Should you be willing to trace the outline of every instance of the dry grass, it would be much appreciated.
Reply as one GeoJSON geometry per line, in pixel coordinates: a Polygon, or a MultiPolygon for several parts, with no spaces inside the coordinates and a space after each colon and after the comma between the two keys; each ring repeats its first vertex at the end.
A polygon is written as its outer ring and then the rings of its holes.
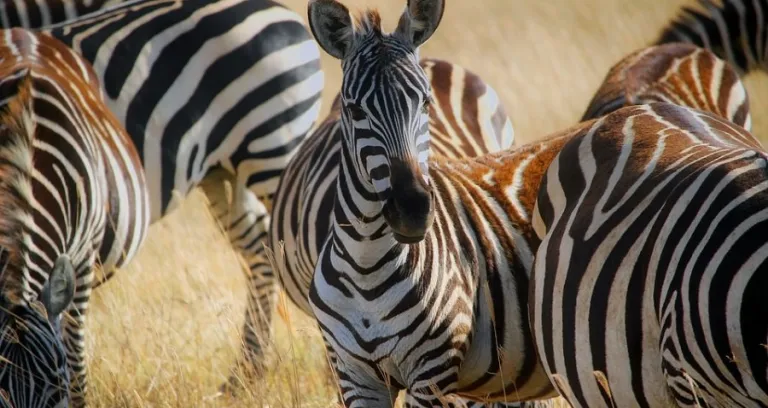
{"type": "MultiPolygon", "coordinates": [[[[99,407],[226,407],[256,406],[283,407],[333,407],[334,392],[327,381],[322,344],[312,322],[289,306],[291,330],[280,317],[276,328],[277,346],[270,363],[271,369],[264,382],[237,399],[216,397],[217,386],[223,382],[238,351],[238,335],[242,319],[245,296],[241,266],[212,221],[196,191],[173,215],[152,227],[149,240],[137,258],[104,287],[96,291],[89,322],[91,405],[99,407]]],[[[610,65],[625,54],[651,41],[667,19],[687,0],[638,1],[634,0],[527,0],[451,0],[437,35],[424,48],[423,55],[449,59],[478,72],[497,89],[514,123],[519,141],[528,142],[576,121],[610,65]]],[[[755,112],[765,111],[768,101],[766,77],[754,74],[747,80],[755,112]]],[[[340,83],[338,63],[324,54],[328,85],[325,95],[325,110],[340,83]]],[[[405,0],[378,0],[387,28],[393,26],[405,0]]],[[[760,116],[754,118],[757,135],[768,134],[768,122],[760,116]]],[[[288,0],[288,4],[305,16],[306,0],[288,0]]],[[[372,0],[346,0],[347,4],[355,8],[377,3],[372,0]]]]}

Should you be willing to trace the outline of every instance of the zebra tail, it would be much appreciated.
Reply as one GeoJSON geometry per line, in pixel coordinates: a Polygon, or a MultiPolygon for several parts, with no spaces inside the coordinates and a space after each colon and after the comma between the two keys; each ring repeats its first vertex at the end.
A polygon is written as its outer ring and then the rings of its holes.
{"type": "Polygon", "coordinates": [[[711,0],[698,0],[703,10],[684,6],[679,16],[664,29],[655,44],[658,45],[673,42],[688,42],[710,50],[720,58],[729,62],[743,75],[754,69],[766,70],[766,52],[768,17],[768,0],[723,0],[719,6],[711,0]]]}

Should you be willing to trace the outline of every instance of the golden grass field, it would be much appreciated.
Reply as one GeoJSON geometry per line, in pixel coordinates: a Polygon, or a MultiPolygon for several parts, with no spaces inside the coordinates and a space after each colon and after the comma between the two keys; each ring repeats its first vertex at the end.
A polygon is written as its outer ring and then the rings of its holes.
{"type": "MultiPolygon", "coordinates": [[[[194,192],[178,211],[151,228],[150,236],[139,256],[110,282],[96,291],[89,318],[90,405],[100,407],[335,407],[335,392],[327,376],[321,339],[311,320],[288,305],[286,318],[277,317],[275,349],[270,359],[266,379],[235,399],[217,395],[217,388],[225,379],[238,352],[245,297],[243,269],[209,214],[200,193],[194,192]]],[[[515,126],[518,142],[528,142],[576,122],[609,67],[624,55],[652,41],[663,25],[689,0],[451,0],[437,34],[424,47],[421,55],[447,59],[477,72],[497,90],[515,126]]],[[[406,0],[345,0],[351,9],[379,3],[386,28],[393,28],[406,0]]],[[[746,78],[755,114],[768,108],[768,83],[762,74],[746,78]]],[[[339,63],[323,53],[327,87],[324,96],[324,113],[340,84],[339,63]]],[[[759,115],[753,117],[756,135],[768,134],[768,121],[759,115]]],[[[288,5],[305,17],[306,0],[287,0],[288,5]]]]}

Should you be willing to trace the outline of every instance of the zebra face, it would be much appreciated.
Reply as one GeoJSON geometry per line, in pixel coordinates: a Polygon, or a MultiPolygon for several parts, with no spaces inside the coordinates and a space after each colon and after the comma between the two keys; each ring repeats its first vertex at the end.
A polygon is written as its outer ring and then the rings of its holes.
{"type": "Polygon", "coordinates": [[[4,296],[2,301],[3,305],[0,314],[0,385],[0,407],[68,407],[69,391],[69,377],[65,350],[59,335],[58,318],[51,322],[37,304],[32,306],[24,304],[11,305],[4,296]]]}
{"type": "Polygon", "coordinates": [[[394,32],[382,33],[380,17],[376,11],[368,11],[354,24],[347,8],[333,0],[311,0],[309,6],[309,22],[314,36],[325,51],[342,61],[341,119],[344,149],[351,155],[355,171],[364,188],[374,193],[382,204],[382,213],[396,240],[402,243],[414,243],[423,239],[433,220],[433,193],[428,174],[429,142],[428,109],[431,98],[430,82],[419,64],[418,49],[434,32],[442,17],[445,3],[441,0],[410,0],[394,32]]]}
{"type": "Polygon", "coordinates": [[[346,147],[355,159],[355,167],[359,177],[383,204],[382,213],[396,240],[402,243],[414,243],[423,239],[433,220],[432,191],[428,171],[429,145],[428,119],[429,87],[426,77],[415,59],[411,58],[400,70],[390,67],[376,75],[387,86],[377,87],[360,98],[343,93],[342,126],[346,147]],[[398,83],[420,84],[408,89],[398,83]],[[400,78],[413,79],[408,81],[400,78]]]}
{"type": "Polygon", "coordinates": [[[63,256],[58,259],[48,280],[43,286],[40,296],[40,302],[12,301],[6,293],[0,294],[0,407],[58,408],[68,407],[70,381],[65,349],[60,334],[60,315],[70,304],[74,296],[74,271],[70,260],[63,256]]]}

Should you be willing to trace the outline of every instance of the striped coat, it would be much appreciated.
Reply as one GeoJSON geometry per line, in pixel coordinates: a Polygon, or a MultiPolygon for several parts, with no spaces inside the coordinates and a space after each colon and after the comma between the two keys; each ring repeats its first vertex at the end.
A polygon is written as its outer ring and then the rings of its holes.
{"type": "Polygon", "coordinates": [[[3,288],[2,299],[14,315],[0,312],[0,329],[4,334],[0,343],[0,355],[12,364],[0,366],[0,389],[5,390],[13,407],[82,406],[85,389],[85,338],[84,326],[96,265],[112,269],[128,262],[138,250],[146,233],[150,219],[149,196],[139,157],[131,140],[104,102],[95,72],[83,58],[53,38],[19,29],[0,30],[0,133],[0,172],[3,176],[0,210],[5,215],[0,226],[0,242],[3,270],[0,280],[3,288]],[[41,319],[33,303],[42,301],[48,316],[41,319]],[[67,390],[71,379],[73,392],[70,399],[67,390]],[[69,316],[65,320],[59,317],[66,309],[69,316]]]}
{"type": "Polygon", "coordinates": [[[768,156],[754,137],[739,126],[711,114],[662,102],[621,109],[600,119],[583,124],[550,165],[539,189],[533,223],[542,242],[537,252],[529,305],[534,336],[541,360],[558,390],[575,407],[655,406],[749,407],[768,406],[768,351],[765,347],[768,310],[762,300],[766,286],[768,245],[762,232],[768,222],[768,156]]]}
{"type": "MultiPolygon", "coordinates": [[[[279,252],[280,260],[279,276],[282,287],[290,299],[304,312],[311,315],[308,299],[309,287],[319,254],[330,230],[331,215],[336,192],[335,183],[338,176],[341,142],[341,99],[337,96],[327,118],[307,139],[285,171],[275,197],[272,223],[269,239],[270,247],[279,252]]],[[[433,151],[436,155],[455,158],[471,157],[512,147],[514,139],[512,124],[505,112],[494,89],[475,74],[449,62],[433,59],[422,59],[420,64],[430,81],[433,101],[429,108],[429,128],[433,151]]]]}
{"type": "Polygon", "coordinates": [[[582,121],[601,117],[622,107],[658,102],[666,102],[710,112],[750,130],[752,124],[747,93],[735,67],[719,58],[712,52],[689,43],[675,42],[641,49],[629,54],[611,68],[590,103],[583,116],[582,121]]]}

